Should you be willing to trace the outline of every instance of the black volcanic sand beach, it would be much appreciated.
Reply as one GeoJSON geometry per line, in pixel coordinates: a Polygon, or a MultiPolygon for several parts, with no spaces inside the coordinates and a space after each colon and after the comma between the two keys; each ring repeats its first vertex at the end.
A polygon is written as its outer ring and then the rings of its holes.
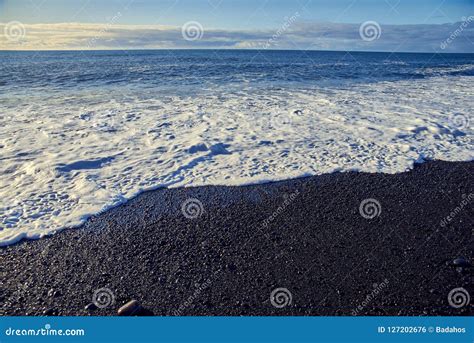
{"type": "Polygon", "coordinates": [[[33,241],[24,241],[0,250],[0,315],[116,315],[118,307],[135,298],[146,310],[140,314],[169,315],[471,315],[472,305],[455,308],[447,302],[450,291],[461,286],[474,297],[472,266],[473,192],[474,162],[453,163],[436,161],[417,165],[413,171],[398,174],[338,173],[261,185],[234,187],[205,187],[174,189],[161,189],[143,194],[126,204],[91,218],[82,228],[63,231],[51,237],[33,241]],[[367,220],[358,212],[361,201],[369,198],[378,200],[381,210],[376,217],[367,220]],[[182,205],[188,198],[197,198],[203,205],[203,212],[196,218],[187,218],[182,211],[182,205]],[[270,295],[276,288],[286,288],[291,294],[291,303],[279,308],[272,305],[270,295]],[[95,291],[107,287],[113,294],[113,302],[100,299],[108,307],[100,308],[90,305],[95,291]]]}

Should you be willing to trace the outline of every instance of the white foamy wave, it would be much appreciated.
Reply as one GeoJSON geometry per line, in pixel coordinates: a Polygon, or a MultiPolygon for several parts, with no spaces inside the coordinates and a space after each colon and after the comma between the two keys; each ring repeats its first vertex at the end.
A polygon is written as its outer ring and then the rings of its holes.
{"type": "Polygon", "coordinates": [[[273,181],[308,175],[354,170],[391,173],[402,172],[413,167],[414,162],[423,159],[472,160],[472,129],[468,126],[461,129],[451,126],[449,118],[452,113],[461,113],[469,117],[472,105],[472,78],[459,76],[412,81],[369,83],[338,89],[334,87],[291,90],[287,89],[263,90],[244,88],[240,90],[216,89],[212,92],[170,97],[122,88],[101,89],[93,93],[76,91],[62,94],[0,97],[0,198],[0,245],[8,245],[22,238],[38,238],[63,228],[80,225],[91,215],[120,204],[143,191],[160,187],[208,185],[235,185],[273,181]]]}

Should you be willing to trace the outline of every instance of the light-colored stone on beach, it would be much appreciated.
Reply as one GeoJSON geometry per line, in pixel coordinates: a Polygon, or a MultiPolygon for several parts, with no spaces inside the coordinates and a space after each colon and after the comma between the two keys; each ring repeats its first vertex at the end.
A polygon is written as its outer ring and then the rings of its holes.
{"type": "Polygon", "coordinates": [[[132,316],[137,314],[142,308],[138,302],[137,300],[131,300],[124,305],[118,309],[118,315],[121,316],[132,316]]]}

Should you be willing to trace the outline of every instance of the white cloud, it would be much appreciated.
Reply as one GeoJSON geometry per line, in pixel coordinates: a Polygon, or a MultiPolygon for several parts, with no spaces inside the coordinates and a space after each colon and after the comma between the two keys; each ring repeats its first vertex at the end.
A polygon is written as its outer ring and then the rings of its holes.
{"type": "Polygon", "coordinates": [[[470,22],[444,49],[439,48],[463,23],[436,25],[380,25],[382,30],[380,37],[373,41],[364,41],[359,34],[360,24],[312,23],[295,21],[273,40],[278,29],[263,31],[227,31],[204,27],[204,34],[200,40],[188,41],[182,37],[181,27],[154,25],[131,25],[70,23],[48,24],[27,24],[12,28],[6,23],[0,23],[0,50],[67,50],[90,49],[149,49],[172,48],[242,48],[347,50],[351,51],[360,50],[375,51],[474,52],[474,21],[470,22]]]}

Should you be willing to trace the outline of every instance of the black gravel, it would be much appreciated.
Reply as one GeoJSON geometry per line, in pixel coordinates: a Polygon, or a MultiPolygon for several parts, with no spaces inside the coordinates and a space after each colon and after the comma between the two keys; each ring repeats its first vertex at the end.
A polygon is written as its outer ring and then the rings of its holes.
{"type": "Polygon", "coordinates": [[[469,303],[459,309],[449,305],[448,296],[451,290],[462,287],[474,298],[472,266],[474,215],[473,162],[454,163],[437,161],[417,165],[413,171],[399,174],[338,173],[255,186],[163,189],[145,193],[124,205],[92,218],[80,229],[65,230],[51,237],[33,241],[24,241],[0,250],[0,315],[116,315],[118,308],[133,299],[138,300],[146,315],[471,315],[473,307],[469,303]],[[203,212],[198,218],[187,218],[182,214],[181,205],[189,198],[196,198],[203,204],[203,212]],[[380,213],[372,219],[366,219],[359,212],[360,203],[370,197],[380,202],[380,213]],[[280,309],[271,304],[270,295],[276,288],[286,288],[291,294],[291,303],[280,309]],[[103,288],[106,294],[94,304],[94,292],[103,288]],[[445,218],[455,211],[450,221],[445,218]]]}

